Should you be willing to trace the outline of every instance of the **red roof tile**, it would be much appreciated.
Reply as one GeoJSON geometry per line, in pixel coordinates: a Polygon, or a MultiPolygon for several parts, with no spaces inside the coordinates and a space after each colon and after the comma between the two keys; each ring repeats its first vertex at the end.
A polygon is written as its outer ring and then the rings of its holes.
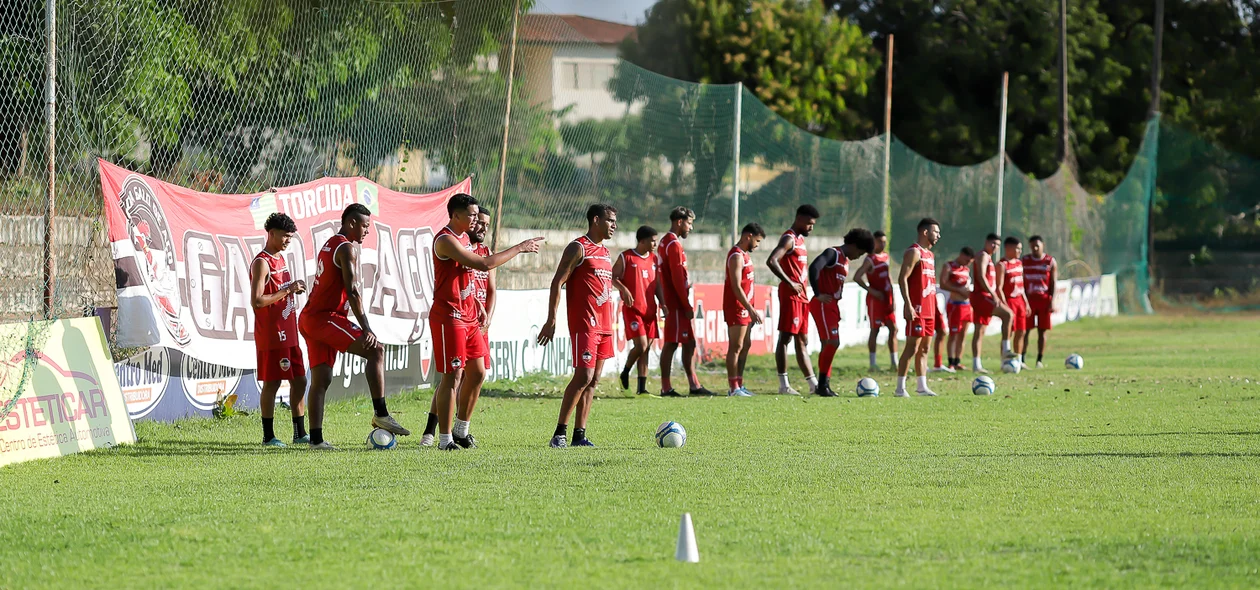
{"type": "Polygon", "coordinates": [[[575,15],[526,14],[521,17],[518,33],[520,41],[539,43],[592,43],[604,45],[615,45],[635,33],[634,26],[575,15]]]}

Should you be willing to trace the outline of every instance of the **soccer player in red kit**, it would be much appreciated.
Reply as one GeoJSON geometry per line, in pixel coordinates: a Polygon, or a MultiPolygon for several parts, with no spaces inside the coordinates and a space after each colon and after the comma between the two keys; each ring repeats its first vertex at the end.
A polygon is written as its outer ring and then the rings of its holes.
{"type": "Polygon", "coordinates": [[[961,353],[967,329],[973,318],[973,309],[970,300],[973,288],[970,270],[971,263],[974,258],[974,249],[964,246],[955,260],[948,262],[944,280],[940,282],[940,287],[949,294],[946,315],[948,323],[948,367],[953,371],[963,370],[961,363],[961,353]]]}
{"type": "Polygon", "coordinates": [[[917,224],[917,240],[904,253],[898,281],[903,296],[907,338],[906,354],[900,359],[895,397],[910,397],[905,385],[910,362],[913,357],[918,378],[917,393],[921,396],[936,396],[927,383],[927,354],[932,337],[935,333],[937,316],[936,279],[934,256],[931,250],[941,237],[938,221],[926,217],[917,224]]]}
{"type": "Polygon", "coordinates": [[[995,257],[1001,244],[1001,237],[991,232],[986,238],[984,247],[975,257],[972,264],[972,275],[973,289],[970,299],[972,304],[974,331],[972,341],[973,371],[982,374],[989,373],[983,367],[981,359],[984,333],[992,317],[997,316],[1002,323],[1002,352],[1004,356],[1009,352],[1010,310],[999,295],[995,257]]]}
{"type": "Polygon", "coordinates": [[[520,254],[537,252],[544,238],[529,239],[501,252],[483,256],[475,253],[470,233],[476,229],[479,217],[479,204],[471,195],[460,193],[452,196],[446,204],[450,221],[434,238],[433,247],[434,291],[429,316],[429,325],[433,340],[433,358],[441,377],[435,392],[438,418],[438,450],[457,450],[475,448],[476,442],[469,429],[472,415],[485,375],[488,352],[486,339],[481,329],[486,320],[486,311],[476,297],[476,271],[492,271],[520,254]]]}
{"type": "Polygon", "coordinates": [[[829,386],[833,360],[840,346],[839,335],[840,310],[839,305],[850,261],[860,256],[870,254],[874,248],[874,237],[868,229],[853,228],[843,237],[843,245],[826,248],[808,267],[808,277],[814,296],[810,302],[810,310],[823,343],[819,358],[819,376],[815,394],[824,397],[838,396],[829,386]]]}
{"type": "Polygon", "coordinates": [[[263,250],[256,255],[251,266],[251,303],[255,313],[254,334],[257,356],[257,381],[262,384],[260,395],[260,410],[263,428],[263,445],[281,447],[287,446],[274,435],[274,412],[276,395],[283,380],[290,381],[290,408],[294,431],[293,440],[294,444],[310,442],[304,424],[305,396],[307,383],[305,362],[298,341],[298,316],[296,295],[307,291],[304,280],[293,280],[282,253],[286,250],[297,229],[293,220],[285,213],[273,213],[267,218],[264,228],[268,234],[263,250]]]}
{"type": "MultiPolygon", "coordinates": [[[[1044,240],[1038,234],[1029,238],[1030,253],[1020,258],[1023,264],[1026,294],[1030,310],[1030,327],[1036,327],[1038,331],[1038,351],[1035,368],[1044,368],[1043,357],[1046,345],[1046,332],[1052,329],[1051,314],[1057,311],[1054,298],[1057,279],[1057,263],[1053,257],[1045,252],[1044,240]]],[[[1022,347],[1023,354],[1026,355],[1030,330],[1025,332],[1022,347]]]]}
{"type": "Polygon", "coordinates": [[[367,359],[366,375],[374,408],[371,425],[398,435],[409,435],[410,431],[400,425],[388,412],[384,396],[384,365],[383,346],[372,332],[364,306],[361,275],[359,267],[361,243],[370,233],[371,211],[359,202],[348,206],[342,213],[340,230],[323,245],[317,256],[317,269],[314,284],[307,302],[299,317],[299,329],[306,342],[312,380],[309,396],[310,424],[310,443],[312,449],[335,450],[323,437],[324,398],[332,377],[332,370],[338,353],[350,353],[367,359]],[[348,312],[353,312],[359,323],[355,324],[348,319],[348,312]]]}
{"type": "Polygon", "coordinates": [[[1022,353],[1022,344],[1026,342],[1023,338],[1028,326],[1029,305],[1024,289],[1024,271],[1020,256],[1021,243],[1016,237],[1007,237],[1004,243],[1004,257],[997,264],[997,282],[1003,298],[1011,314],[1009,341],[1014,348],[1004,354],[1005,358],[1019,358],[1022,353]]]}
{"type": "Polygon", "coordinates": [[[654,228],[644,225],[636,231],[636,247],[621,252],[613,266],[613,285],[621,293],[623,328],[626,338],[632,345],[620,377],[622,389],[629,389],[629,376],[632,368],[637,367],[638,373],[637,394],[649,394],[646,388],[649,354],[653,340],[658,337],[658,300],[662,300],[663,294],[657,276],[659,258],[656,253],[658,232],[654,228]]]}
{"type": "Polygon", "coordinates": [[[743,374],[751,344],[751,325],[762,323],[763,319],[755,307],[753,292],[754,286],[754,269],[750,253],[757,249],[765,236],[764,230],[758,223],[749,223],[743,228],[738,243],[728,251],[723,292],[723,315],[728,328],[728,349],[726,357],[726,366],[729,387],[728,397],[750,397],[754,395],[743,386],[743,374]]]}
{"type": "Polygon", "coordinates": [[[786,365],[786,349],[789,342],[794,342],[797,363],[805,377],[811,394],[815,391],[817,383],[807,351],[809,324],[809,307],[805,271],[809,259],[804,240],[812,230],[819,216],[818,210],[812,204],[798,206],[792,227],[783,234],[767,260],[767,264],[772,273],[779,279],[778,296],[780,304],[778,328],[779,336],[776,345],[775,357],[779,383],[779,394],[800,395],[789,384],[786,365]]]}
{"type": "Polygon", "coordinates": [[[587,213],[588,231],[566,246],[551,284],[547,319],[538,336],[538,344],[545,346],[554,338],[561,287],[565,286],[568,327],[571,335],[574,373],[564,392],[557,425],[549,444],[553,449],[571,446],[595,447],[585,434],[593,400],[593,393],[598,384],[605,360],[613,357],[613,303],[612,264],[605,241],[612,238],[616,230],[617,212],[611,205],[597,204],[589,207],[587,213]],[[567,442],[567,423],[576,408],[572,446],[567,442]]]}
{"type": "Polygon", "coordinates": [[[881,328],[886,328],[888,332],[888,344],[891,362],[891,370],[895,371],[898,365],[896,321],[892,286],[889,265],[889,254],[886,250],[887,238],[883,231],[877,231],[873,233],[875,240],[875,250],[864,258],[855,275],[855,283],[867,292],[866,299],[870,329],[868,341],[869,361],[869,370],[874,373],[879,371],[877,360],[877,337],[881,328]]]}
{"type": "Polygon", "coordinates": [[[686,207],[678,207],[670,212],[671,230],[659,241],[658,252],[661,266],[658,274],[664,296],[663,301],[666,313],[664,342],[660,359],[662,387],[661,397],[680,397],[671,382],[672,363],[675,351],[681,346],[682,352],[682,362],[688,383],[690,395],[715,395],[700,384],[694,368],[696,343],[692,325],[694,310],[690,297],[691,285],[686,264],[686,255],[681,241],[690,234],[694,221],[694,213],[686,207]]]}
{"type": "MultiPolygon", "coordinates": [[[[485,313],[479,324],[481,337],[485,340],[485,352],[484,360],[486,369],[490,368],[490,362],[488,331],[494,313],[497,296],[494,275],[491,271],[473,270],[474,297],[485,313]]],[[[486,236],[490,226],[491,214],[489,210],[479,206],[478,217],[467,233],[473,254],[486,258],[492,253],[486,243],[486,236]]],[[[421,446],[432,446],[435,441],[439,419],[437,408],[438,397],[434,396],[431,400],[431,405],[425,429],[420,442],[421,446]]],[[[469,415],[474,410],[485,378],[483,372],[482,383],[470,384],[472,389],[469,415]]],[[[469,434],[470,444],[475,444],[475,439],[469,434]]]]}

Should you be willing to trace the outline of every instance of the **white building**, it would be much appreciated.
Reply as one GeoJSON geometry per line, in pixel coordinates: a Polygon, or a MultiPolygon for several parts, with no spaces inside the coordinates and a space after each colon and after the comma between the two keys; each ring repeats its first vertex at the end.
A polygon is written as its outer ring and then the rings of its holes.
{"type": "MultiPolygon", "coordinates": [[[[608,81],[613,77],[618,60],[620,43],[635,32],[634,26],[574,15],[526,14],[521,19],[518,31],[517,66],[530,100],[536,104],[545,103],[557,111],[571,106],[563,121],[570,122],[586,119],[603,119],[624,117],[627,113],[627,104],[616,101],[607,87],[608,81]]],[[[631,113],[639,111],[636,104],[631,113]]]]}

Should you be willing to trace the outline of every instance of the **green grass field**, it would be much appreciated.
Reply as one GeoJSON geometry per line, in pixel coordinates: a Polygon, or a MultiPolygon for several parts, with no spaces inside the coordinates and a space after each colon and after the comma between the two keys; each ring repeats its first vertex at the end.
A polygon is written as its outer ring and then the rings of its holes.
{"type": "MultiPolygon", "coordinates": [[[[491,384],[473,424],[482,448],[462,454],[418,448],[418,434],[387,453],[363,448],[371,406],[363,399],[332,407],[327,436],[345,450],[330,454],[261,448],[257,416],[138,425],[139,445],[0,468],[0,587],[310,587],[532,586],[567,587],[865,586],[1016,587],[1255,586],[1260,565],[1260,425],[1259,316],[1131,317],[1081,321],[1054,331],[1050,368],[997,378],[998,394],[981,398],[969,394],[970,374],[933,381],[940,398],[891,398],[893,377],[879,374],[883,398],[630,399],[606,382],[588,431],[599,449],[546,449],[559,404],[556,380],[491,384]],[[672,560],[681,513],[693,514],[702,562],[686,565],[672,560]],[[674,450],[654,448],[653,429],[668,418],[682,422],[690,434],[686,448],[674,450]],[[1071,373],[1059,367],[1072,350],[1085,356],[1086,370],[1071,373]]],[[[391,407],[401,422],[418,431],[423,427],[429,393],[395,397],[391,407]]],[[[846,349],[838,358],[837,389],[850,390],[867,362],[865,349],[846,349]]],[[[755,392],[772,390],[772,361],[759,357],[748,384],[755,392]]],[[[703,377],[716,390],[724,377],[713,371],[703,377]]]]}

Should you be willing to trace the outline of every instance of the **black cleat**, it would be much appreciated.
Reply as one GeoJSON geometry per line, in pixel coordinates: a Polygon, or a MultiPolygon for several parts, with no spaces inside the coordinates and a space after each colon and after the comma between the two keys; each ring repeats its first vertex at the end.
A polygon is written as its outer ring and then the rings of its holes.
{"type": "Polygon", "coordinates": [[[550,441],[548,445],[552,448],[567,448],[566,435],[554,435],[550,441]]]}
{"type": "Polygon", "coordinates": [[[620,375],[620,381],[621,385],[624,390],[630,390],[630,377],[628,372],[621,372],[620,375]]]}
{"type": "Polygon", "coordinates": [[[683,397],[676,390],[671,388],[669,390],[661,392],[660,397],[683,397]]]}
{"type": "Polygon", "coordinates": [[[817,386],[814,393],[820,397],[837,397],[838,395],[829,387],[829,378],[825,377],[820,378],[817,386]]]}
{"type": "Polygon", "coordinates": [[[641,389],[636,392],[637,395],[650,395],[649,391],[645,389],[641,389]]]}
{"type": "Polygon", "coordinates": [[[714,396],[715,393],[702,386],[698,388],[689,390],[689,396],[714,396]]]}
{"type": "Polygon", "coordinates": [[[576,440],[568,446],[575,447],[595,447],[596,445],[587,438],[583,438],[576,440]]]}
{"type": "Polygon", "coordinates": [[[438,449],[444,451],[451,451],[464,450],[464,447],[460,446],[454,439],[450,442],[445,444],[439,444],[438,449]]]}
{"type": "Polygon", "coordinates": [[[473,435],[470,432],[466,437],[462,437],[453,436],[453,443],[464,449],[470,449],[477,448],[473,435]]]}

